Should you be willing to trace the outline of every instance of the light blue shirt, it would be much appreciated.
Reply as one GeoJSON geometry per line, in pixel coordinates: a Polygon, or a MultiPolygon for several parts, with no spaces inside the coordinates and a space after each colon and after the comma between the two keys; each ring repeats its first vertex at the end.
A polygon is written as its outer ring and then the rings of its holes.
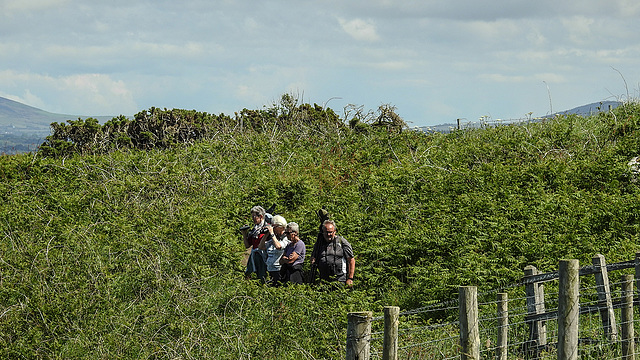
{"type": "MultiPolygon", "coordinates": [[[[283,254],[286,247],[290,242],[286,236],[279,240],[282,248],[277,249],[273,242],[273,239],[269,240],[265,242],[266,252],[266,261],[267,271],[280,271],[281,267],[280,262],[279,264],[280,259],[283,254]]],[[[265,236],[269,236],[268,234],[265,236]]]]}

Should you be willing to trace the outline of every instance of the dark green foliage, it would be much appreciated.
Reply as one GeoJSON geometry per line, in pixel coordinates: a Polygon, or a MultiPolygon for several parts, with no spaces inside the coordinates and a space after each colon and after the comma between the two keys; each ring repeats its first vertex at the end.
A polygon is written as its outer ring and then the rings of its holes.
{"type": "Polygon", "coordinates": [[[331,109],[325,109],[317,105],[299,104],[289,95],[284,95],[281,102],[283,105],[261,110],[252,110],[244,109],[233,119],[223,114],[213,115],[192,110],[164,109],[153,108],[137,113],[132,121],[121,115],[101,125],[94,118],[69,120],[65,123],[51,123],[52,133],[40,147],[39,154],[49,157],[61,157],[76,154],[103,154],[120,149],[166,149],[207,139],[211,139],[222,133],[260,133],[271,137],[280,132],[296,129],[302,132],[315,131],[325,132],[327,128],[343,127],[342,122],[331,109]]]}
{"type": "Polygon", "coordinates": [[[637,250],[640,231],[640,194],[636,177],[626,163],[640,151],[640,105],[630,103],[596,117],[562,117],[536,123],[430,135],[354,121],[348,126],[330,110],[283,97],[281,105],[260,111],[246,110],[233,119],[189,111],[149,109],[130,120],[120,117],[102,125],[90,119],[57,124],[58,129],[39,153],[0,157],[0,257],[0,358],[340,358],[344,356],[346,312],[366,310],[381,311],[382,305],[397,305],[406,310],[455,297],[459,285],[476,285],[488,291],[518,281],[525,266],[531,264],[543,271],[555,269],[560,258],[576,258],[586,265],[595,253],[603,253],[609,262],[629,260],[637,250]],[[249,221],[249,210],[254,204],[273,205],[287,220],[298,222],[309,252],[318,230],[317,210],[325,205],[356,252],[356,288],[334,292],[304,287],[273,289],[243,280],[240,259],[244,249],[237,228],[249,221]]]}
{"type": "Polygon", "coordinates": [[[93,118],[73,120],[69,120],[65,123],[52,123],[52,133],[40,147],[39,152],[44,156],[60,157],[75,154],[102,154],[121,149],[166,149],[182,144],[189,144],[199,140],[210,138],[215,134],[234,126],[235,121],[223,114],[217,116],[201,112],[174,109],[172,110],[152,108],[136,114],[133,121],[121,116],[112,119],[101,125],[93,118]]]}

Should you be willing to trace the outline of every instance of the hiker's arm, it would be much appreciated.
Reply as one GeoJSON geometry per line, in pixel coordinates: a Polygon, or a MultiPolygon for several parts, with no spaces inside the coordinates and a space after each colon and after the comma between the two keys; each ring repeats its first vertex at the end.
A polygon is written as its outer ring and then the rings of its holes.
{"type": "Polygon", "coordinates": [[[251,243],[249,242],[248,231],[244,231],[242,234],[243,236],[243,240],[245,248],[245,249],[251,247],[251,243]]]}
{"type": "Polygon", "coordinates": [[[353,280],[355,269],[355,258],[351,257],[353,258],[348,259],[347,262],[347,277],[346,284],[350,286],[353,284],[353,280]]]}
{"type": "Polygon", "coordinates": [[[258,248],[262,250],[266,250],[266,241],[273,238],[275,239],[275,236],[273,232],[273,228],[270,226],[266,226],[266,227],[269,231],[268,233],[263,235],[258,246],[258,248]]]}
{"type": "Polygon", "coordinates": [[[276,238],[278,237],[274,235],[270,235],[273,240],[273,245],[274,243],[275,248],[279,250],[282,249],[282,245],[280,241],[276,238]]]}
{"type": "Polygon", "coordinates": [[[296,261],[299,256],[299,254],[295,251],[291,253],[291,254],[287,259],[289,264],[291,264],[296,261]]]}
{"type": "Polygon", "coordinates": [[[258,248],[262,250],[266,250],[266,238],[270,235],[265,235],[264,237],[263,235],[258,246],[258,248]]]}

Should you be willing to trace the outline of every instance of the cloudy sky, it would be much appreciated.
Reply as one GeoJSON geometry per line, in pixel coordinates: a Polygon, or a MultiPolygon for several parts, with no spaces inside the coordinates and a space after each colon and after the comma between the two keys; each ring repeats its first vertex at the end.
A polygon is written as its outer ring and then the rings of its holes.
{"type": "Polygon", "coordinates": [[[304,102],[325,104],[341,114],[346,105],[353,104],[376,110],[382,103],[395,106],[399,115],[412,125],[425,126],[489,116],[494,119],[540,116],[597,101],[637,99],[640,89],[640,3],[636,0],[420,0],[316,0],[231,1],[217,0],[0,0],[0,95],[50,112],[87,115],[132,115],[149,107],[192,109],[214,113],[232,114],[244,108],[257,109],[274,104],[283,93],[297,94],[304,102]]]}

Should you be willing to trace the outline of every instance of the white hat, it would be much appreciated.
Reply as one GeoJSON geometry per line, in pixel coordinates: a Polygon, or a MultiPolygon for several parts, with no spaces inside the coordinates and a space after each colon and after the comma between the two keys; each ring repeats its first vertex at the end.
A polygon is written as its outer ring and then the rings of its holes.
{"type": "Polygon", "coordinates": [[[272,225],[278,225],[284,227],[286,227],[287,222],[286,221],[284,217],[280,215],[275,215],[272,220],[272,225]]]}

